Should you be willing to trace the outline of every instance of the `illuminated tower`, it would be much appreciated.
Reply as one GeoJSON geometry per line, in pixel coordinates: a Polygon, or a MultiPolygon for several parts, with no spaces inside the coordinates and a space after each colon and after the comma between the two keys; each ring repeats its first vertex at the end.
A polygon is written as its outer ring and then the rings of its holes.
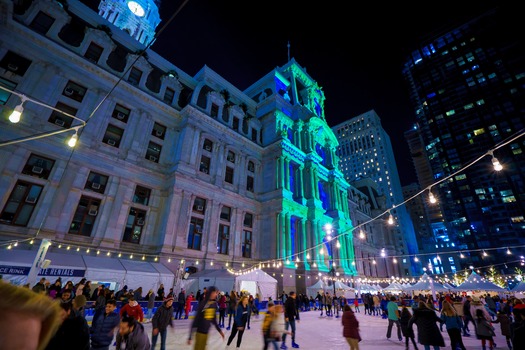
{"type": "Polygon", "coordinates": [[[111,23],[130,34],[135,39],[147,46],[155,35],[155,31],[161,20],[159,14],[160,0],[117,0],[101,0],[99,7],[99,14],[111,23]]]}

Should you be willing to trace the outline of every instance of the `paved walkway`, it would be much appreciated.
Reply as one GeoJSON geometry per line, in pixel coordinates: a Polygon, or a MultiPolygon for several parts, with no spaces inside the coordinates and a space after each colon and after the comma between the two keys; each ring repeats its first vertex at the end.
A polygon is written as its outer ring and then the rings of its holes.
{"type": "MultiPolygon", "coordinates": [[[[342,335],[341,318],[320,317],[318,311],[301,312],[301,320],[297,325],[297,335],[296,340],[301,349],[316,350],[331,350],[350,349],[342,335]]],[[[361,350],[375,350],[379,349],[392,350],[404,350],[405,346],[404,340],[401,342],[397,340],[395,326],[393,330],[393,336],[390,340],[386,339],[386,332],[388,321],[377,316],[372,316],[356,313],[360,326],[362,341],[359,345],[361,350]]],[[[167,349],[188,350],[193,348],[186,343],[189,333],[189,329],[192,319],[186,320],[175,320],[175,330],[168,330],[167,349]]],[[[260,314],[259,318],[251,317],[251,329],[245,331],[240,349],[247,350],[257,349],[261,350],[263,346],[261,331],[264,315],[260,314]]],[[[224,329],[226,339],[223,341],[216,330],[211,330],[207,350],[223,350],[226,346],[226,341],[231,332],[224,329]]],[[[481,350],[481,341],[472,336],[463,338],[464,344],[468,350],[481,350]]],[[[495,339],[498,350],[508,350],[505,338],[501,335],[499,324],[494,324],[496,331],[495,339]]],[[[450,349],[450,343],[448,335],[445,330],[442,334],[445,340],[446,347],[441,349],[450,349]]],[[[143,324],[149,333],[151,338],[151,324],[143,324]]],[[[230,346],[232,350],[236,348],[235,339],[230,346]]],[[[289,336],[287,342],[288,348],[292,349],[289,336]]],[[[473,325],[469,325],[473,334],[473,325]]],[[[420,350],[424,350],[423,346],[418,346],[420,350]]],[[[155,348],[160,349],[160,344],[155,348]]],[[[417,340],[417,330],[414,326],[416,333],[417,340]]]]}

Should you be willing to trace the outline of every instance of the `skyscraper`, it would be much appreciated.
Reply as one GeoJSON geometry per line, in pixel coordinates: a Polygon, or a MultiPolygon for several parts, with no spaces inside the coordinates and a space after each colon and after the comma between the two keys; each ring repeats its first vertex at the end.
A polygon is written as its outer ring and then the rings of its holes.
{"type": "MultiPolygon", "coordinates": [[[[418,251],[413,224],[405,206],[401,205],[404,201],[402,190],[390,138],[381,125],[380,118],[373,109],[367,112],[331,127],[339,141],[337,153],[341,170],[346,180],[350,182],[364,178],[370,178],[377,183],[380,193],[385,196],[386,207],[396,220],[396,224],[394,229],[396,238],[395,246],[397,251],[400,255],[415,255],[418,251]]],[[[419,264],[411,259],[405,258],[403,262],[406,275],[416,274],[419,270],[419,264]]],[[[388,216],[383,218],[387,220],[388,216]]]]}
{"type": "MultiPolygon", "coordinates": [[[[418,48],[407,59],[403,70],[416,117],[416,128],[408,135],[411,139],[420,138],[423,161],[419,159],[416,164],[419,174],[418,178],[422,187],[427,186],[429,180],[437,184],[430,188],[438,200],[447,230],[446,238],[456,245],[458,251],[468,250],[463,266],[482,266],[495,265],[500,269],[517,260],[516,255],[525,243],[525,208],[522,203],[525,196],[525,159],[523,155],[524,141],[522,136],[525,124],[525,52],[523,30],[519,13],[506,5],[501,6],[421,42],[418,48]],[[497,159],[503,166],[503,171],[494,170],[493,163],[497,159]],[[431,170],[431,177],[425,175],[427,164],[431,170]],[[520,246],[509,250],[512,254],[506,254],[507,247],[520,246]],[[470,163],[481,157],[482,161],[470,163]]],[[[442,245],[444,241],[438,238],[436,243],[442,245]]]]}

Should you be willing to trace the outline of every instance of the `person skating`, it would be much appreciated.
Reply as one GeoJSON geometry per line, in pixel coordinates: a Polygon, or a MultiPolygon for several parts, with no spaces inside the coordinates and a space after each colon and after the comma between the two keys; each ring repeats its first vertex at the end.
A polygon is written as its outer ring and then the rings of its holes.
{"type": "Polygon", "coordinates": [[[147,334],[144,329],[144,326],[134,318],[131,316],[125,315],[120,319],[119,330],[116,337],[116,349],[123,350],[148,350],[151,348],[151,344],[147,334]]]}
{"type": "Polygon", "coordinates": [[[167,297],[164,301],[162,305],[158,307],[152,319],[152,350],[155,348],[158,338],[159,333],[161,337],[161,350],[166,350],[167,327],[170,326],[173,330],[173,323],[172,319],[173,315],[173,297],[167,297]]]}
{"type": "Polygon", "coordinates": [[[395,325],[397,329],[397,336],[399,341],[403,340],[401,333],[401,329],[399,319],[400,314],[398,305],[396,301],[396,297],[392,296],[387,304],[386,309],[387,316],[388,320],[387,334],[386,335],[387,339],[390,339],[392,331],[393,325],[395,325]]]}
{"type": "Polygon", "coordinates": [[[111,344],[116,330],[119,326],[120,318],[116,311],[117,305],[116,300],[108,300],[104,309],[101,308],[96,311],[93,317],[90,331],[91,335],[91,346],[90,350],[108,350],[111,344]]]}
{"type": "Polygon", "coordinates": [[[235,316],[232,330],[227,342],[226,349],[229,349],[232,342],[237,335],[237,349],[239,349],[241,344],[243,335],[248,321],[250,317],[251,312],[251,308],[249,304],[249,300],[247,296],[242,296],[237,307],[235,316]]]}
{"type": "Polygon", "coordinates": [[[194,350],[201,350],[206,349],[209,331],[212,324],[216,329],[224,340],[224,334],[218,325],[216,317],[217,309],[218,308],[216,299],[218,292],[215,286],[208,287],[208,289],[204,299],[199,303],[195,317],[193,320],[187,344],[191,346],[192,340],[192,334],[195,330],[195,337],[194,350]]]}
{"type": "MultiPolygon", "coordinates": [[[[295,348],[299,348],[299,345],[295,342],[296,332],[296,321],[299,322],[300,320],[299,312],[297,308],[296,301],[296,295],[294,291],[291,291],[284,305],[285,326],[285,330],[288,331],[290,327],[292,334],[291,333],[292,347],[295,348]]],[[[282,342],[281,349],[287,349],[286,342],[286,338],[287,334],[285,333],[282,337],[282,342]]]]}

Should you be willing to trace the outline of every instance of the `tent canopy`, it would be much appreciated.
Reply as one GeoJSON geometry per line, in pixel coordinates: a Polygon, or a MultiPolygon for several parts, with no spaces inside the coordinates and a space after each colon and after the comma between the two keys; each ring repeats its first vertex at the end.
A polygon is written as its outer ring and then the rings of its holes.
{"type": "Polygon", "coordinates": [[[383,291],[387,291],[391,292],[398,293],[402,292],[404,290],[404,286],[403,286],[398,282],[392,282],[391,284],[383,289],[383,291]]]}
{"type": "Polygon", "coordinates": [[[415,284],[411,286],[407,287],[404,288],[405,291],[431,291],[429,290],[438,291],[447,291],[449,290],[439,283],[434,281],[428,274],[424,273],[421,277],[419,281],[415,284]]]}
{"type": "Polygon", "coordinates": [[[253,295],[259,294],[262,300],[266,300],[270,297],[275,300],[277,297],[277,280],[272,277],[262,270],[258,269],[242,275],[235,275],[224,269],[207,269],[190,275],[187,281],[193,280],[197,282],[186,282],[183,284],[187,286],[187,293],[192,292],[195,294],[200,288],[201,292],[205,287],[214,286],[223,292],[228,293],[232,290],[240,291],[245,289],[253,295]]]}
{"type": "Polygon", "coordinates": [[[524,281],[520,281],[515,287],[511,289],[511,292],[525,292],[525,283],[524,281]]]}
{"type": "Polygon", "coordinates": [[[316,283],[308,287],[307,288],[307,295],[315,297],[316,296],[318,292],[323,291],[327,288],[328,288],[327,284],[321,279],[319,279],[316,283]]]}
{"type": "Polygon", "coordinates": [[[507,290],[489,281],[482,279],[476,272],[472,271],[472,272],[466,281],[465,281],[454,289],[460,291],[472,291],[477,290],[484,291],[503,292],[507,290]]]}

